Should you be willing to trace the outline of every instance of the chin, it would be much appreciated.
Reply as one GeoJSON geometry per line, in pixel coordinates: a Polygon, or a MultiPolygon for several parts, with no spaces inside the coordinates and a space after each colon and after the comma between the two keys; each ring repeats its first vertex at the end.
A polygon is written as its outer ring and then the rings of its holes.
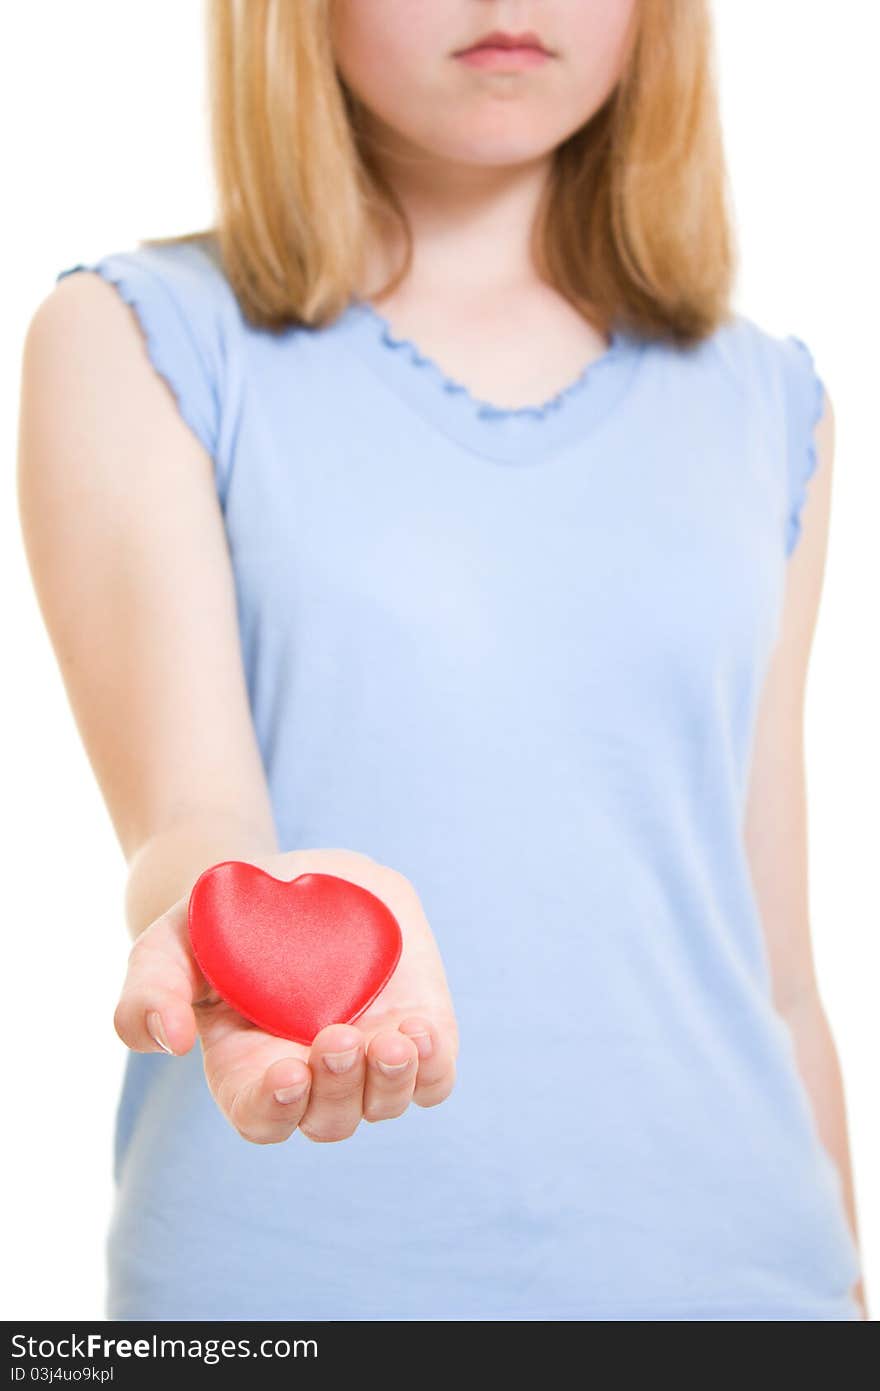
{"type": "Polygon", "coordinates": [[[499,166],[535,161],[548,157],[565,135],[543,137],[527,119],[511,119],[510,114],[496,112],[491,119],[464,121],[460,130],[439,138],[436,129],[432,132],[430,141],[423,142],[435,157],[457,162],[486,166],[499,166]]]}

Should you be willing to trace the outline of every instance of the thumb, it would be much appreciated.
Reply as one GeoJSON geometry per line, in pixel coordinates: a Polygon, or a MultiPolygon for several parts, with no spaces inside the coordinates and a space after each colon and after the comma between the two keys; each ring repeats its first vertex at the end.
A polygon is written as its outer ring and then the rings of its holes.
{"type": "Polygon", "coordinates": [[[121,1040],[131,1049],[141,1052],[187,1053],[194,1044],[197,1034],[193,1003],[208,992],[208,986],[194,958],[190,944],[187,917],[188,900],[185,896],[152,923],[135,939],[129,953],[125,978],[114,1016],[114,1027],[121,1040]]]}

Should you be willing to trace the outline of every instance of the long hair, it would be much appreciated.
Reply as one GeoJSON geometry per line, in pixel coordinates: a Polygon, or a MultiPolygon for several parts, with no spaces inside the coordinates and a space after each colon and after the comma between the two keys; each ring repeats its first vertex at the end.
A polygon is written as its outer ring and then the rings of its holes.
{"type": "MultiPolygon", "coordinates": [[[[621,79],[600,109],[557,148],[534,227],[533,254],[540,274],[585,315],[606,325],[618,320],[636,332],[693,344],[728,318],[735,263],[733,224],[714,73],[713,38],[707,0],[639,0],[621,79]]],[[[413,244],[404,212],[359,135],[358,104],[336,69],[331,43],[330,0],[208,0],[206,12],[211,141],[216,198],[214,237],[229,281],[247,318],[256,325],[280,330],[296,323],[320,327],[336,318],[362,289],[366,240],[390,218],[398,221],[406,258],[377,297],[395,287],[410,268],[413,244]]]]}

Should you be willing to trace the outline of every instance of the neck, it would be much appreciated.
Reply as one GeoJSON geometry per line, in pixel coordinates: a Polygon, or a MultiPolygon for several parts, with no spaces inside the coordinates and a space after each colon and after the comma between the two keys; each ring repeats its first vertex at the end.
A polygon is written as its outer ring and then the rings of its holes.
{"type": "MultiPolygon", "coordinates": [[[[413,258],[408,280],[426,291],[448,289],[452,267],[457,291],[483,293],[537,280],[531,247],[532,230],[552,162],[552,156],[517,164],[489,166],[442,160],[405,141],[399,134],[384,127],[381,132],[371,132],[371,156],[398,197],[412,232],[413,258]]],[[[399,265],[403,247],[401,234],[395,229],[370,251],[369,284],[382,284],[399,265]]]]}

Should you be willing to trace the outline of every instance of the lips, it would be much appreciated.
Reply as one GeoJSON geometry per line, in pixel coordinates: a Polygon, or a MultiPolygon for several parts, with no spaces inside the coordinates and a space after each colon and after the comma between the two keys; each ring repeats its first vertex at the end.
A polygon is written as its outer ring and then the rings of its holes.
{"type": "Polygon", "coordinates": [[[456,51],[455,56],[459,57],[485,50],[529,50],[549,56],[549,51],[544,46],[537,34],[530,32],[518,34],[511,34],[501,31],[492,31],[467,48],[456,51]]]}
{"type": "Polygon", "coordinates": [[[535,33],[511,34],[495,31],[484,36],[468,48],[457,51],[453,56],[466,67],[490,72],[509,73],[523,72],[542,67],[553,56],[535,33]]]}

